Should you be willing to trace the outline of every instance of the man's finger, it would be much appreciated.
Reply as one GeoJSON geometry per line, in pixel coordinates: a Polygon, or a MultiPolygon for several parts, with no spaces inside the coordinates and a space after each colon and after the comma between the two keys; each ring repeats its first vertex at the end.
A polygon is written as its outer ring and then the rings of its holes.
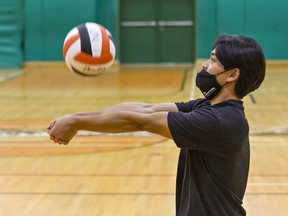
{"type": "Polygon", "coordinates": [[[56,122],[57,121],[52,121],[54,122],[50,122],[49,127],[48,125],[47,129],[49,132],[53,127],[56,122]]]}

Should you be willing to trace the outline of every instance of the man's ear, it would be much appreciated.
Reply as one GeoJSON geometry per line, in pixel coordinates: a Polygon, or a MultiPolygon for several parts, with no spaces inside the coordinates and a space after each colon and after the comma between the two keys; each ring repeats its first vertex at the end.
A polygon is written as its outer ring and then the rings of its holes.
{"type": "Polygon", "coordinates": [[[238,79],[240,75],[240,70],[238,68],[234,68],[233,70],[232,68],[230,75],[227,79],[228,82],[232,82],[238,80],[238,79]]]}

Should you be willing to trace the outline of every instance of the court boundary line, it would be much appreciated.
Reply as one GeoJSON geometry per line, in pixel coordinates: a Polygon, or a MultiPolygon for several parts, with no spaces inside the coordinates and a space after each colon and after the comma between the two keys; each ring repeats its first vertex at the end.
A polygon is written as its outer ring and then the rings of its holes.
{"type": "MultiPolygon", "coordinates": [[[[175,192],[168,193],[170,192],[164,193],[159,193],[147,192],[139,193],[141,192],[131,193],[124,193],[126,192],[120,193],[112,193],[106,192],[108,193],[102,192],[75,192],[0,192],[0,196],[5,196],[9,195],[20,196],[42,195],[49,196],[175,196],[175,192]]],[[[246,193],[245,193],[244,197],[247,196],[288,196],[288,193],[265,193],[267,192],[263,193],[259,192],[259,193],[250,192],[246,193]]]]}

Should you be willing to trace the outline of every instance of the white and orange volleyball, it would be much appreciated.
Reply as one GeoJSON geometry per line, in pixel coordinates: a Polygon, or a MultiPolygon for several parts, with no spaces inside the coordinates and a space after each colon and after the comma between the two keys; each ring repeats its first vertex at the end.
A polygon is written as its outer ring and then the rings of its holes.
{"type": "Polygon", "coordinates": [[[63,50],[63,56],[66,64],[70,70],[78,74],[86,76],[96,76],[101,74],[107,70],[113,63],[115,58],[116,50],[110,32],[100,24],[89,22],[76,26],[67,35],[64,41],[63,50]]]}

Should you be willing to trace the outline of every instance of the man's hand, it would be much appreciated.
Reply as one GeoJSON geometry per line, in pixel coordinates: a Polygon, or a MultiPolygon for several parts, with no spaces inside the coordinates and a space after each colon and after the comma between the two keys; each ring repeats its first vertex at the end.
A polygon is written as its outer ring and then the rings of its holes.
{"type": "Polygon", "coordinates": [[[70,141],[76,134],[78,130],[73,127],[73,121],[72,116],[68,115],[63,117],[62,117],[55,120],[50,123],[47,129],[50,136],[50,139],[54,141],[55,143],[67,145],[70,141]]]}

